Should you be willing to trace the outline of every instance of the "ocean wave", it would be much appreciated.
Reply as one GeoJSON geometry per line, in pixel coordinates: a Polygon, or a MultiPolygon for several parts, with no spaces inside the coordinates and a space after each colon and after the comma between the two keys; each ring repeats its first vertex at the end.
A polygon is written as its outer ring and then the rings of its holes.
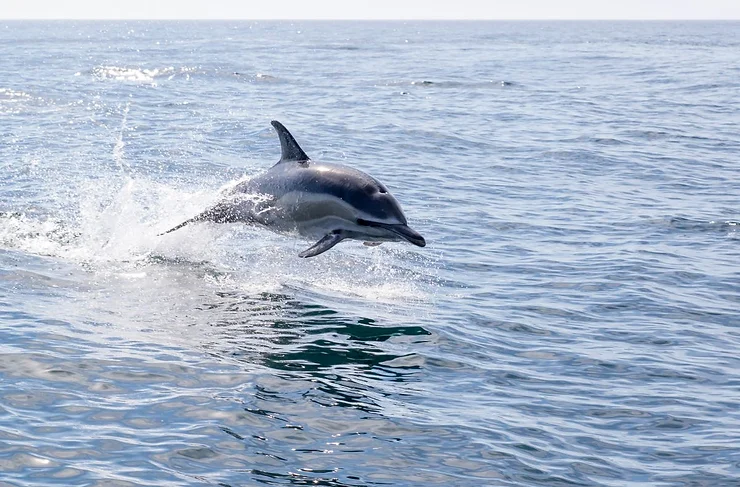
{"type": "Polygon", "coordinates": [[[7,88],[0,88],[0,102],[16,102],[14,101],[33,99],[32,95],[25,92],[11,89],[7,88]]]}
{"type": "Polygon", "coordinates": [[[0,88],[0,114],[18,114],[22,113],[28,105],[33,105],[44,104],[44,100],[27,92],[9,88],[0,88]]]}
{"type": "Polygon", "coordinates": [[[397,80],[380,83],[379,86],[410,86],[424,88],[506,88],[519,86],[520,84],[512,81],[491,79],[475,80],[438,80],[418,79],[416,80],[397,80]]]}
{"type": "MultiPolygon", "coordinates": [[[[150,68],[109,65],[99,65],[91,69],[88,74],[98,81],[113,81],[156,86],[158,81],[163,80],[169,81],[177,79],[190,80],[196,76],[203,76],[217,78],[235,78],[249,82],[274,82],[283,81],[280,77],[264,72],[247,73],[228,69],[216,68],[206,69],[194,66],[170,66],[150,68]]],[[[77,72],[74,76],[82,76],[84,72],[77,72]]]]}
{"type": "MultiPolygon", "coordinates": [[[[160,79],[166,79],[171,80],[176,77],[181,76],[188,80],[194,73],[201,72],[200,68],[184,66],[178,67],[171,66],[158,68],[125,67],[121,66],[110,66],[101,65],[93,68],[90,73],[95,79],[100,81],[109,80],[147,84],[155,84],[155,80],[160,79]]],[[[79,72],[75,76],[79,76],[83,73],[79,72]]]]}

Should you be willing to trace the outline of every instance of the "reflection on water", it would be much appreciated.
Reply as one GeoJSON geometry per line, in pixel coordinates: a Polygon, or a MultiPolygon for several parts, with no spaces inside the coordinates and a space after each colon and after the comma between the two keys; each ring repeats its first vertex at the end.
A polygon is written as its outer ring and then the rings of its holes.
{"type": "Polygon", "coordinates": [[[210,323],[213,328],[207,349],[215,357],[226,358],[250,365],[256,363],[275,370],[278,376],[287,380],[312,381],[316,386],[314,401],[327,405],[352,407],[366,411],[383,412],[381,408],[367,392],[375,381],[404,382],[414,381],[420,368],[418,357],[414,352],[403,349],[402,345],[428,341],[431,334],[421,326],[384,326],[369,318],[352,319],[324,306],[304,303],[284,294],[264,293],[254,296],[246,296],[237,292],[218,291],[217,300],[198,307],[217,314],[218,318],[210,323]],[[379,346],[386,342],[394,342],[398,345],[391,348],[379,346]]]}

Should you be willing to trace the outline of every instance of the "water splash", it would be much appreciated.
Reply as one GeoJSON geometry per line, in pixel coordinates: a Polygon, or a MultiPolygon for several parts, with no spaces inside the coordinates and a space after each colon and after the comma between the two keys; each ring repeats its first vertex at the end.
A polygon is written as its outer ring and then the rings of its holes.
{"type": "Polygon", "coordinates": [[[127,123],[131,102],[127,102],[123,111],[121,125],[113,149],[113,158],[120,170],[129,174],[131,169],[125,158],[124,151],[125,144],[124,139],[124,135],[127,128],[127,123]]]}
{"type": "MultiPolygon", "coordinates": [[[[422,302],[426,300],[428,287],[434,283],[433,263],[427,262],[427,273],[416,272],[404,261],[415,256],[414,251],[396,249],[392,244],[370,249],[352,241],[323,259],[298,259],[297,253],[309,243],[292,235],[279,235],[260,227],[198,223],[164,236],[158,234],[175,224],[191,217],[215,202],[221,192],[173,186],[139,177],[127,176],[104,184],[97,181],[83,185],[78,212],[74,218],[67,219],[55,216],[36,217],[20,213],[0,214],[0,247],[67,260],[98,273],[128,278],[147,277],[149,271],[158,271],[162,266],[193,271],[212,284],[251,293],[276,292],[290,289],[297,293],[317,294],[340,301],[344,299],[390,303],[399,301],[422,302]]],[[[236,183],[229,183],[220,189],[224,190],[236,183]]]]}

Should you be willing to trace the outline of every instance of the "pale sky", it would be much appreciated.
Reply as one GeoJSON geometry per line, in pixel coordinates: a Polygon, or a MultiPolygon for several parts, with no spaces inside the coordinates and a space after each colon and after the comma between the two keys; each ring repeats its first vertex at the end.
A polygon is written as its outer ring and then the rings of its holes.
{"type": "Polygon", "coordinates": [[[461,0],[234,0],[0,0],[0,19],[280,19],[680,19],[740,19],[740,0],[461,0]]]}

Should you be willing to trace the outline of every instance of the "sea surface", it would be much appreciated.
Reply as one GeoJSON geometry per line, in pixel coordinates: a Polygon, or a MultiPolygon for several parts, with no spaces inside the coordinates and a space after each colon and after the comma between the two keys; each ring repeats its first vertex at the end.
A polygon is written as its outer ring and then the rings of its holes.
{"type": "Polygon", "coordinates": [[[0,22],[0,486],[216,486],[300,485],[341,486],[740,486],[740,22],[0,22]],[[284,122],[311,158],[361,168],[386,184],[402,205],[411,226],[427,237],[426,249],[394,242],[371,248],[350,240],[313,259],[296,256],[314,242],[243,225],[195,224],[162,237],[156,235],[211,205],[230,183],[259,174],[279,160],[279,143],[269,121],[284,122]]]}

